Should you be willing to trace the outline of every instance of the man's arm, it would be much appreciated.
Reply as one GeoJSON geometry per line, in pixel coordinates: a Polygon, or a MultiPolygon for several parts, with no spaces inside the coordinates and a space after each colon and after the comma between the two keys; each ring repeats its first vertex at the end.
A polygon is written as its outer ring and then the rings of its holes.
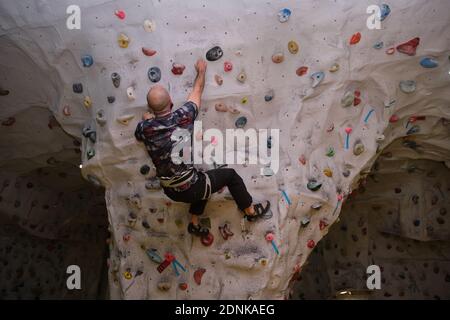
{"type": "Polygon", "coordinates": [[[200,107],[201,101],[201,97],[204,89],[205,83],[205,76],[207,64],[206,63],[203,59],[199,59],[195,65],[195,68],[197,72],[197,75],[194,84],[193,90],[189,95],[187,100],[190,101],[194,102],[196,104],[199,109],[200,107]]]}

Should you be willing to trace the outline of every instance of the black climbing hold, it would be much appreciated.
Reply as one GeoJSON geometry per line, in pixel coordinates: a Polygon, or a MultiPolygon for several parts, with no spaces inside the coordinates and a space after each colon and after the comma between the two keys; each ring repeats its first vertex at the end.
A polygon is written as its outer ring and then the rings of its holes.
{"type": "Polygon", "coordinates": [[[107,101],[111,104],[115,102],[115,97],[113,96],[108,96],[107,99],[107,101]]]}
{"type": "Polygon", "coordinates": [[[151,228],[150,227],[149,223],[145,220],[143,221],[142,222],[142,226],[147,229],[151,228]]]}
{"type": "Polygon", "coordinates": [[[238,128],[244,128],[247,122],[247,118],[243,116],[241,117],[239,117],[235,122],[235,126],[238,128]]]}
{"type": "Polygon", "coordinates": [[[140,169],[140,173],[143,175],[145,175],[149,173],[150,171],[150,167],[147,165],[143,165],[140,169]]]}
{"type": "Polygon", "coordinates": [[[307,183],[307,188],[312,191],[317,191],[321,188],[322,184],[318,182],[316,181],[318,180],[312,179],[307,183]]]}
{"type": "Polygon", "coordinates": [[[0,96],[7,96],[10,92],[11,91],[1,88],[0,89],[0,96]]]}
{"type": "Polygon", "coordinates": [[[161,77],[161,70],[157,67],[150,67],[148,71],[148,77],[150,81],[155,83],[160,81],[161,77]]]}
{"type": "Polygon", "coordinates": [[[119,74],[115,72],[111,74],[111,77],[114,87],[117,88],[120,86],[121,78],[119,74]]]}
{"type": "Polygon", "coordinates": [[[206,59],[209,61],[215,61],[219,59],[223,56],[223,52],[221,48],[218,46],[216,46],[207,51],[206,55],[206,59]]]}
{"type": "Polygon", "coordinates": [[[83,92],[83,87],[81,83],[74,83],[73,86],[73,91],[74,93],[78,93],[79,94],[83,92]]]}
{"type": "Polygon", "coordinates": [[[413,225],[414,223],[414,226],[418,227],[420,224],[420,220],[414,220],[413,225]]]}

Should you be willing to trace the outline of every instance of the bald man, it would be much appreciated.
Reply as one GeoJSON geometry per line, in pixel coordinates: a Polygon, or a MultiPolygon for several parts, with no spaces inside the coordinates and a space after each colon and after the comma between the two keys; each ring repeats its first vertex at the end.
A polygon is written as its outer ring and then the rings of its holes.
{"type": "Polygon", "coordinates": [[[164,87],[156,85],[151,88],[147,95],[147,104],[152,113],[148,112],[144,113],[143,120],[138,125],[135,132],[136,139],[144,143],[156,169],[156,174],[166,195],[174,201],[187,203],[191,204],[189,211],[192,215],[192,220],[188,227],[188,232],[194,235],[204,237],[209,236],[209,230],[199,225],[198,216],[203,214],[206,204],[211,195],[226,186],[235,200],[238,207],[249,221],[253,221],[262,216],[270,209],[270,202],[252,204],[252,197],[248,192],[242,179],[234,169],[227,168],[210,170],[205,172],[197,171],[192,164],[178,163],[173,162],[171,156],[174,145],[179,142],[171,138],[173,133],[177,128],[186,129],[192,134],[193,128],[201,103],[201,98],[205,84],[206,62],[201,59],[196,62],[195,67],[197,74],[192,91],[183,106],[172,112],[173,105],[170,95],[164,87]]]}

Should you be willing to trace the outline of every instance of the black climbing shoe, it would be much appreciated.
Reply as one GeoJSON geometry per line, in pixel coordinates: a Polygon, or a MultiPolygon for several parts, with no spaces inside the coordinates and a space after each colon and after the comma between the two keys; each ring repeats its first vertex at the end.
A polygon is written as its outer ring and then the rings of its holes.
{"type": "Polygon", "coordinates": [[[204,237],[209,235],[209,229],[203,227],[199,225],[194,225],[193,223],[189,223],[188,228],[188,232],[191,234],[196,235],[194,236],[204,237]]]}
{"type": "Polygon", "coordinates": [[[253,205],[255,213],[251,215],[247,215],[247,213],[244,217],[249,221],[254,221],[264,216],[270,209],[270,203],[269,201],[265,201],[265,207],[262,203],[258,203],[253,205]]]}

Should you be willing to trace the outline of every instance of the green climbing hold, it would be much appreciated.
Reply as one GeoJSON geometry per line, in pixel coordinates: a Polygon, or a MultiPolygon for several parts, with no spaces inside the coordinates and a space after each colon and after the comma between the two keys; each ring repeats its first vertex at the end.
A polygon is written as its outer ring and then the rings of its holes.
{"type": "Polygon", "coordinates": [[[333,157],[335,154],[334,148],[330,147],[327,149],[326,156],[331,157],[333,157]]]}
{"type": "Polygon", "coordinates": [[[89,149],[87,152],[87,156],[88,160],[89,160],[95,156],[95,150],[93,149],[89,149]]]}

